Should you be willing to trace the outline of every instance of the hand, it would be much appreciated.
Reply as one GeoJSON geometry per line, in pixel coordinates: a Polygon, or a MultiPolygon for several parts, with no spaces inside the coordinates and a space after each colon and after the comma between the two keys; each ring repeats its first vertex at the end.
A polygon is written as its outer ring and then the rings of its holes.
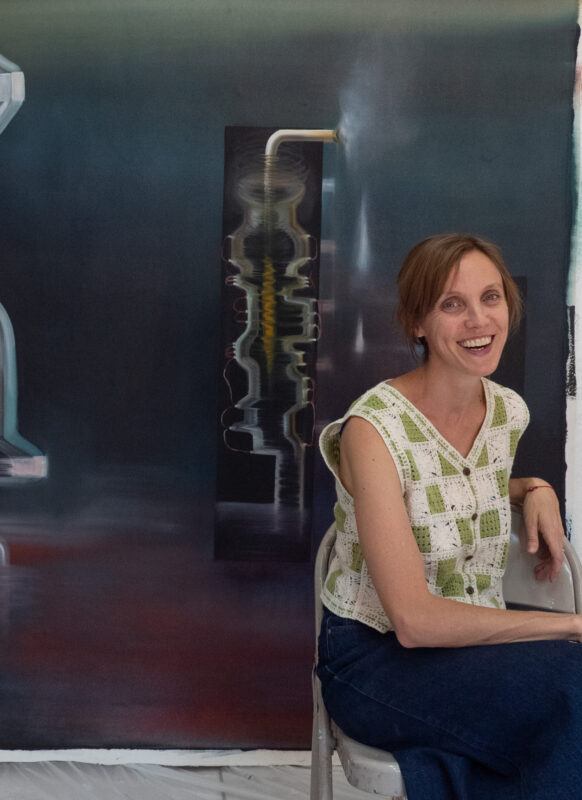
{"type": "Polygon", "coordinates": [[[560,572],[564,558],[564,531],[560,515],[558,499],[553,489],[547,484],[537,482],[531,485],[542,487],[534,491],[526,491],[523,502],[523,515],[527,537],[527,552],[538,555],[540,559],[534,570],[536,580],[555,579],[560,572]]]}

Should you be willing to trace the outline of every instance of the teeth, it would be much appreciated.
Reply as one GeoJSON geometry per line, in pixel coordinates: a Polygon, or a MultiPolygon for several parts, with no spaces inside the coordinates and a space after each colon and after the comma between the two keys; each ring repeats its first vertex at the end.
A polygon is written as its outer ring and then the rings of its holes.
{"type": "Polygon", "coordinates": [[[468,348],[483,347],[488,345],[491,343],[493,336],[480,337],[482,338],[474,339],[464,340],[460,342],[461,346],[468,348]]]}

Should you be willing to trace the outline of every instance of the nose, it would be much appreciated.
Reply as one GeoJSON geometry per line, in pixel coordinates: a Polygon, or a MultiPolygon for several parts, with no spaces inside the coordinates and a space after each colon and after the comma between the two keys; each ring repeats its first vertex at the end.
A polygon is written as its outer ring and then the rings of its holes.
{"type": "Polygon", "coordinates": [[[484,325],[487,319],[486,311],[480,303],[472,303],[467,305],[466,317],[465,322],[466,326],[472,328],[478,328],[484,325]]]}

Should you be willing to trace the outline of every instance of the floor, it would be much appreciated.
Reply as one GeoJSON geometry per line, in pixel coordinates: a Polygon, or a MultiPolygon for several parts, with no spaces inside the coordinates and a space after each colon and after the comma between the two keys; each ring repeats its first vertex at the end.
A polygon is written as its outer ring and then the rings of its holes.
{"type": "MultiPolygon", "coordinates": [[[[0,784],[2,788],[2,800],[306,800],[309,796],[309,768],[304,766],[194,768],[180,768],[149,765],[123,765],[109,766],[63,762],[44,762],[40,763],[0,763],[0,784]]],[[[340,766],[334,768],[334,800],[364,800],[371,796],[350,786],[345,779],[340,766]]]]}

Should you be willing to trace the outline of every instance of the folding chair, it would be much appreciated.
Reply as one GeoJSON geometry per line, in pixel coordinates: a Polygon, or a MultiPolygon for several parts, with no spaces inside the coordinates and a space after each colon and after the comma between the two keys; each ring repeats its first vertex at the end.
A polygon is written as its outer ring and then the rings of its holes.
{"type": "MultiPolygon", "coordinates": [[[[348,737],[329,717],[322,700],[321,685],[314,668],[312,677],[313,695],[313,722],[310,800],[333,800],[332,771],[332,755],[337,750],[347,780],[358,789],[393,800],[406,800],[405,786],[397,762],[389,752],[366,746],[348,737]]],[[[504,597],[509,607],[580,613],[582,606],[582,565],[571,544],[564,539],[565,553],[564,567],[556,580],[539,582],[534,579],[533,568],[537,562],[536,556],[525,553],[524,539],[525,535],[521,511],[516,507],[512,507],[512,527],[508,565],[503,584],[504,597]]],[[[319,546],[315,564],[315,582],[316,663],[317,659],[317,641],[323,613],[320,595],[336,536],[335,526],[331,525],[319,546]]]]}

